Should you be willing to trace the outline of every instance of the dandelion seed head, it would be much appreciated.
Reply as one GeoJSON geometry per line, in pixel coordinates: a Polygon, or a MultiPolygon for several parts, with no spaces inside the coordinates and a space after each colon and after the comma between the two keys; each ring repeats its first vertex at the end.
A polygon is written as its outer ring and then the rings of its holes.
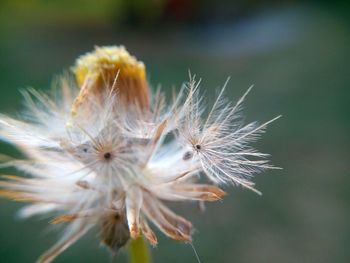
{"type": "Polygon", "coordinates": [[[157,238],[152,229],[152,224],[170,238],[185,242],[192,242],[192,223],[167,207],[164,201],[209,202],[220,200],[227,194],[219,187],[230,184],[237,185],[256,191],[252,179],[256,173],[272,168],[266,159],[267,155],[258,152],[249,144],[260,137],[266,127],[272,120],[259,125],[255,122],[246,124],[242,120],[241,106],[246,94],[235,103],[229,102],[224,97],[224,87],[211,108],[204,109],[205,99],[200,94],[200,82],[191,77],[171,103],[167,103],[163,94],[159,91],[154,94],[149,91],[143,63],[138,61],[122,47],[98,47],[94,51],[79,58],[74,69],[76,82],[63,78],[56,88],[55,97],[32,90],[24,94],[27,105],[26,116],[21,119],[15,119],[4,115],[0,115],[0,137],[20,148],[29,158],[24,160],[6,160],[3,166],[13,166],[29,175],[28,177],[6,176],[0,183],[0,195],[14,200],[29,202],[19,213],[24,217],[45,214],[52,215],[51,225],[66,224],[60,240],[40,258],[38,262],[50,262],[72,244],[94,227],[99,229],[101,243],[116,252],[130,240],[142,235],[155,247],[157,238]]]}

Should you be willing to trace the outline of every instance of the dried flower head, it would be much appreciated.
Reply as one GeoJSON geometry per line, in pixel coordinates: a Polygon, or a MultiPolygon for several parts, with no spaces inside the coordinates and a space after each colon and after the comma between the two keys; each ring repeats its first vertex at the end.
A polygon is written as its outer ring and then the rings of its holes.
{"type": "Polygon", "coordinates": [[[79,94],[75,100],[72,109],[73,113],[77,112],[77,108],[89,100],[89,96],[93,96],[95,102],[104,103],[104,99],[100,97],[106,94],[106,90],[118,92],[121,100],[127,103],[135,103],[144,109],[148,109],[150,101],[148,87],[146,76],[145,68],[144,64],[129,54],[123,46],[111,46],[109,47],[96,47],[94,51],[86,54],[77,59],[76,64],[73,69],[78,85],[81,89],[79,94]]]}
{"type": "Polygon", "coordinates": [[[178,241],[191,242],[192,222],[172,212],[163,201],[218,201],[226,194],[219,186],[227,184],[240,185],[257,192],[251,179],[256,172],[272,167],[266,162],[265,155],[255,150],[248,144],[257,139],[272,120],[260,125],[256,123],[243,124],[241,116],[241,106],[246,94],[235,105],[225,100],[224,87],[207,115],[203,104],[203,99],[199,93],[199,83],[192,76],[171,103],[167,104],[161,92],[150,95],[145,77],[145,66],[133,57],[122,47],[100,47],[78,59],[74,68],[76,82],[64,76],[51,94],[44,94],[34,90],[24,92],[27,107],[20,120],[3,115],[0,116],[0,135],[3,140],[13,143],[29,158],[22,160],[5,159],[2,166],[14,166],[28,176],[22,177],[7,174],[0,183],[0,195],[19,201],[30,202],[19,212],[22,217],[44,214],[52,216],[51,224],[67,224],[60,240],[39,259],[40,263],[51,261],[93,227],[99,228],[101,242],[115,252],[130,240],[142,235],[153,245],[157,245],[157,239],[150,226],[149,221],[168,236],[178,241]],[[199,182],[200,177],[208,178],[207,183],[199,182]]]}

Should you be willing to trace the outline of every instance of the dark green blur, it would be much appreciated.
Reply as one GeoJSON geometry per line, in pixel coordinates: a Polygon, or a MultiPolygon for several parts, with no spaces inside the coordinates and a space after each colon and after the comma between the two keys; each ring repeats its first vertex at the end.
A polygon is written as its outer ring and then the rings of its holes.
{"type": "MultiPolygon", "coordinates": [[[[266,121],[282,113],[283,118],[270,125],[267,132],[256,145],[262,151],[271,154],[272,163],[284,170],[268,171],[256,177],[257,188],[264,193],[261,197],[240,188],[226,188],[229,194],[222,202],[210,203],[205,213],[201,213],[195,204],[176,204],[173,209],[195,223],[194,244],[203,263],[219,262],[236,263],[349,262],[350,256],[350,149],[350,27],[349,4],[345,1],[311,1],[307,4],[301,1],[204,1],[192,0],[114,1],[110,0],[92,1],[1,0],[0,8],[0,113],[17,114],[22,100],[19,89],[29,86],[44,90],[49,89],[52,78],[70,68],[77,56],[93,49],[94,45],[125,45],[129,51],[146,64],[150,82],[155,86],[160,84],[169,94],[173,86],[178,88],[188,77],[188,70],[202,78],[202,87],[209,101],[229,75],[228,97],[236,100],[252,84],[256,85],[245,102],[246,120],[266,121]]],[[[24,263],[33,262],[58,239],[60,232],[48,228],[49,218],[17,219],[16,212],[23,204],[0,199],[0,263],[24,263]]],[[[110,262],[108,251],[100,247],[95,232],[90,233],[60,256],[55,262],[110,262]]],[[[151,252],[155,263],[197,262],[191,247],[171,240],[158,232],[159,246],[151,252]]],[[[19,153],[10,146],[1,142],[0,152],[12,155],[19,153]]],[[[126,249],[117,259],[118,263],[127,262],[126,249]]]]}

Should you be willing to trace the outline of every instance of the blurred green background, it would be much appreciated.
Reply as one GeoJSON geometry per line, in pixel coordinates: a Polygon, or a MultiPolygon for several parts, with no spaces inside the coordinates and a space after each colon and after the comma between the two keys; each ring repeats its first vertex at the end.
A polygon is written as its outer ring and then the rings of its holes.
{"type": "MultiPolygon", "coordinates": [[[[161,83],[166,91],[188,79],[188,69],[203,79],[202,85],[211,99],[216,89],[231,75],[227,96],[238,98],[252,84],[256,85],[245,103],[247,120],[266,120],[283,113],[283,118],[272,124],[257,146],[262,151],[272,154],[272,162],[285,170],[269,171],[256,177],[257,188],[263,192],[263,197],[239,188],[228,188],[229,195],[222,202],[208,204],[206,213],[201,213],[195,205],[179,204],[175,206],[176,211],[193,221],[196,228],[194,243],[203,263],[216,262],[350,262],[350,176],[349,172],[350,142],[350,74],[349,70],[350,52],[350,28],[349,5],[346,1],[214,1],[186,0],[121,1],[103,0],[96,1],[40,0],[0,0],[0,112],[13,114],[20,109],[22,99],[18,89],[30,86],[44,90],[49,88],[52,77],[71,66],[77,56],[93,49],[94,45],[125,45],[129,51],[146,64],[150,81],[154,86],[161,83]]],[[[60,231],[51,231],[47,226],[47,219],[36,218],[24,221],[16,219],[16,211],[23,205],[0,199],[0,263],[21,263],[34,262],[41,253],[57,240],[60,231]]],[[[60,256],[55,262],[109,262],[110,256],[98,243],[96,233],[92,232],[60,256]]],[[[197,262],[191,247],[168,239],[158,232],[159,246],[151,251],[155,262],[197,262]]],[[[16,154],[11,146],[1,143],[0,153],[16,154]]],[[[117,262],[128,262],[125,250],[119,256],[117,262]]]]}

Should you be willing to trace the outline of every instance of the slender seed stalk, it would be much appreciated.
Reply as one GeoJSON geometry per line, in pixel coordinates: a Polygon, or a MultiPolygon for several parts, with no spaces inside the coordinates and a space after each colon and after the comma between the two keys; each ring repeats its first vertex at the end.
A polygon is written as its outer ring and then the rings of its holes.
{"type": "Polygon", "coordinates": [[[132,263],[152,263],[149,247],[142,236],[140,236],[136,239],[134,239],[130,241],[128,252],[129,256],[129,262],[132,263]]]}

